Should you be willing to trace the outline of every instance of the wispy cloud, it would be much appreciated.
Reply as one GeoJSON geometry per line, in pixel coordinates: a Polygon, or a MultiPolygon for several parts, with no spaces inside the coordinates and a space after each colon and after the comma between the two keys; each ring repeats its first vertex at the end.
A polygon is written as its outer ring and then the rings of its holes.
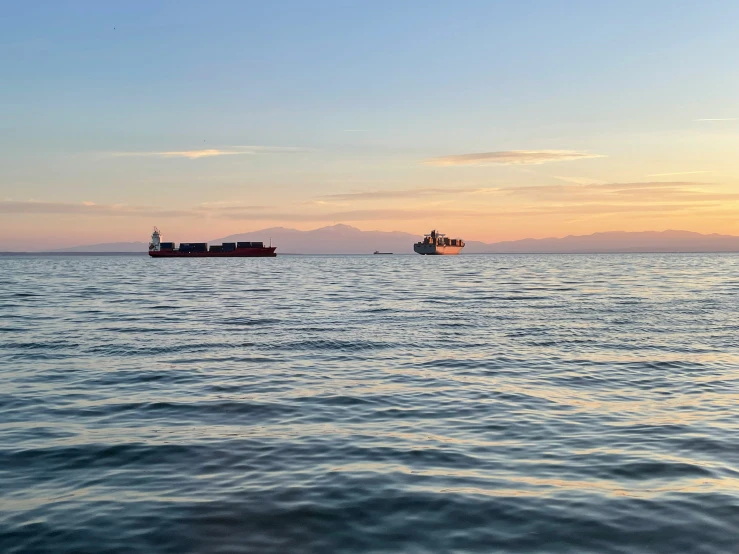
{"type": "Polygon", "coordinates": [[[339,207],[351,205],[349,202],[337,201],[329,199],[321,199],[320,198],[305,201],[301,203],[302,205],[319,206],[332,206],[339,207]]]}
{"type": "Polygon", "coordinates": [[[256,146],[252,145],[250,146],[231,146],[220,148],[213,148],[193,150],[175,151],[144,151],[122,152],[110,152],[109,155],[117,157],[149,157],[172,158],[182,158],[195,159],[224,156],[241,155],[256,155],[261,154],[284,153],[305,152],[306,149],[295,147],[284,147],[256,146]]]}
{"type": "Polygon", "coordinates": [[[281,146],[248,145],[232,145],[224,147],[235,149],[251,154],[266,154],[289,153],[305,153],[315,151],[312,149],[303,147],[281,146]]]}
{"type": "Polygon", "coordinates": [[[696,207],[680,204],[663,203],[661,204],[645,204],[641,205],[637,204],[602,204],[591,203],[568,206],[554,206],[517,212],[516,216],[565,215],[603,215],[627,213],[667,213],[683,211],[696,211],[696,207]]]}
{"type": "Polygon", "coordinates": [[[206,149],[202,150],[178,151],[146,152],[114,152],[110,154],[116,157],[149,157],[172,158],[180,158],[197,159],[201,158],[234,155],[245,155],[252,154],[254,152],[213,149],[206,149]]]}
{"type": "Polygon", "coordinates": [[[189,209],[169,209],[152,206],[141,206],[121,204],[98,204],[90,201],[78,202],[43,202],[31,200],[25,201],[0,201],[0,213],[11,214],[44,214],[79,215],[113,217],[113,216],[128,217],[193,217],[218,216],[234,212],[244,213],[251,212],[256,212],[273,209],[273,206],[246,205],[241,203],[204,203],[189,209]]]}
{"type": "Polygon", "coordinates": [[[587,191],[591,190],[608,191],[631,189],[658,188],[663,188],[684,187],[696,185],[702,185],[705,183],[697,183],[684,181],[670,182],[658,182],[604,183],[574,184],[540,185],[513,187],[505,187],[504,191],[512,193],[526,193],[530,191],[540,192],[543,191],[587,191]]]}
{"type": "Polygon", "coordinates": [[[466,165],[517,165],[540,164],[552,162],[605,157],[601,155],[568,150],[516,150],[512,151],[504,151],[447,156],[424,160],[424,164],[443,167],[466,165]]]}
{"type": "Polygon", "coordinates": [[[500,218],[536,218],[544,216],[606,216],[616,214],[625,214],[650,213],[654,214],[683,212],[688,213],[696,213],[706,209],[728,208],[723,203],[708,203],[695,206],[687,204],[671,203],[636,204],[588,203],[567,205],[521,206],[506,210],[487,210],[483,209],[473,210],[445,209],[374,209],[335,211],[319,213],[287,212],[279,212],[255,214],[248,213],[242,214],[237,213],[229,214],[223,217],[230,220],[298,222],[341,222],[429,220],[476,218],[486,219],[491,217],[500,218]]]}
{"type": "Polygon", "coordinates": [[[651,197],[664,201],[679,198],[683,200],[690,196],[703,196],[708,195],[712,198],[719,199],[720,194],[706,189],[711,184],[679,181],[677,182],[650,182],[616,183],[578,185],[548,185],[517,187],[513,187],[502,189],[502,194],[517,197],[528,197],[542,201],[549,200],[560,202],[607,201],[623,201],[627,196],[633,199],[651,197]]]}
{"type": "Polygon", "coordinates": [[[701,122],[711,122],[732,121],[739,121],[739,118],[703,118],[699,119],[695,119],[694,121],[701,122]]]}
{"type": "Polygon", "coordinates": [[[335,211],[318,213],[314,212],[289,212],[254,214],[249,213],[245,214],[231,213],[225,218],[237,220],[260,220],[302,222],[362,221],[373,221],[388,220],[397,221],[430,219],[446,217],[483,217],[491,214],[482,211],[458,210],[408,209],[366,209],[364,210],[357,210],[335,211]]]}
{"type": "Polygon", "coordinates": [[[433,188],[387,191],[371,191],[333,195],[347,201],[381,200],[435,195],[440,191],[446,195],[457,192],[469,195],[485,192],[495,193],[495,204],[484,204],[478,200],[466,204],[454,195],[454,207],[446,208],[435,202],[427,202],[422,209],[389,208],[342,210],[329,210],[330,206],[319,206],[327,209],[305,212],[274,212],[267,210],[260,213],[234,211],[223,216],[232,219],[259,219],[304,222],[321,221],[418,220],[433,218],[533,218],[545,216],[558,217],[606,217],[621,214],[653,214],[696,213],[711,209],[735,209],[739,201],[739,193],[725,193],[711,189],[711,184],[689,182],[637,182],[633,183],[605,183],[549,185],[482,189],[445,189],[433,188]]]}
{"type": "Polygon", "coordinates": [[[605,184],[608,182],[606,181],[596,179],[579,177],[553,176],[553,178],[558,180],[576,184],[580,185],[601,184],[605,184]]]}
{"type": "Polygon", "coordinates": [[[631,183],[569,184],[491,188],[429,188],[386,191],[366,191],[317,197],[310,203],[296,201],[279,205],[250,205],[237,200],[208,202],[188,208],[172,209],[153,206],[134,206],[122,204],[97,204],[91,201],[78,202],[0,201],[0,214],[57,214],[75,217],[122,217],[154,219],[159,218],[209,218],[234,221],[315,222],[390,221],[479,218],[594,217],[614,217],[618,214],[700,214],[716,211],[723,213],[739,213],[739,193],[726,192],[714,184],[679,181],[670,182],[648,181],[631,183]],[[381,204],[394,199],[410,199],[406,202],[381,204]],[[341,201],[351,204],[357,200],[356,209],[345,207],[341,201]],[[425,197],[423,202],[412,201],[420,196],[425,197]],[[493,200],[480,196],[489,192],[493,200]],[[361,203],[379,201],[377,205],[361,203]]]}
{"type": "Polygon", "coordinates": [[[173,217],[190,216],[194,214],[194,210],[174,210],[143,206],[133,206],[121,204],[97,204],[89,201],[77,203],[26,201],[25,201],[0,201],[0,213],[11,214],[58,214],[104,216],[135,216],[158,217],[173,217]]]}
{"type": "Polygon", "coordinates": [[[689,171],[681,172],[663,173],[653,174],[647,175],[650,177],[673,176],[680,175],[703,174],[713,173],[711,171],[703,170],[697,171],[689,171]]]}
{"type": "Polygon", "coordinates": [[[390,190],[382,190],[364,191],[336,194],[321,196],[320,199],[327,200],[351,201],[370,200],[380,200],[406,198],[415,198],[431,196],[482,192],[491,190],[493,189],[467,188],[425,188],[390,190]]]}
{"type": "Polygon", "coordinates": [[[257,205],[247,204],[241,201],[233,200],[235,201],[217,201],[200,203],[193,209],[197,212],[202,213],[210,213],[214,214],[243,210],[266,210],[273,209],[275,206],[267,205],[257,205]]]}

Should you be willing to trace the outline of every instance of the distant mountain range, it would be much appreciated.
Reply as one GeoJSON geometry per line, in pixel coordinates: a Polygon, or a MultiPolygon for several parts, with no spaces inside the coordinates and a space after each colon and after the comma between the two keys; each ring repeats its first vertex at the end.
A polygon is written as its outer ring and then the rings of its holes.
{"type": "Polygon", "coordinates": [[[213,243],[247,241],[262,241],[267,245],[271,239],[273,245],[278,247],[277,253],[320,254],[371,254],[377,250],[384,252],[401,253],[413,253],[413,244],[421,238],[417,235],[401,232],[364,231],[347,225],[339,224],[308,231],[301,231],[280,227],[266,229],[258,231],[240,234],[236,234],[213,240],[213,243]]]}
{"type": "MultiPolygon", "coordinates": [[[[559,238],[531,239],[490,243],[467,241],[463,254],[488,253],[573,253],[646,252],[739,252],[739,236],[708,234],[671,230],[660,232],[607,232],[559,238]]],[[[350,226],[340,224],[307,231],[277,227],[214,239],[208,242],[213,243],[247,241],[270,241],[278,247],[278,254],[370,254],[376,250],[400,254],[413,253],[413,243],[420,239],[420,235],[398,232],[363,231],[350,226]]],[[[90,245],[54,250],[59,253],[106,252],[146,252],[149,246],[143,242],[122,242],[90,245]]]]}
{"type": "Polygon", "coordinates": [[[85,245],[53,250],[49,252],[56,253],[99,253],[116,252],[125,253],[148,252],[148,243],[142,242],[116,242],[112,243],[102,243],[90,245],[85,245]]]}
{"type": "Polygon", "coordinates": [[[494,243],[468,242],[466,250],[470,253],[587,253],[632,252],[739,252],[739,236],[712,234],[703,234],[687,231],[669,230],[660,232],[605,232],[576,236],[572,235],[561,238],[527,239],[494,243]]]}

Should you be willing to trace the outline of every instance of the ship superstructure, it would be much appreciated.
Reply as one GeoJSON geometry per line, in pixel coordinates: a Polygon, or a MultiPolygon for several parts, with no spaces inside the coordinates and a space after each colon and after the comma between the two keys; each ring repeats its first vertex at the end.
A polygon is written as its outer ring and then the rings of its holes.
{"type": "Polygon", "coordinates": [[[265,246],[263,242],[231,242],[218,245],[210,245],[206,243],[180,243],[178,248],[175,242],[161,242],[161,233],[158,228],[154,227],[149,248],[149,256],[158,258],[163,257],[191,258],[200,257],[276,257],[276,248],[271,245],[265,246]]]}
{"type": "Polygon", "coordinates": [[[437,232],[436,230],[432,230],[431,233],[424,235],[424,240],[414,244],[414,251],[419,254],[426,255],[457,255],[465,245],[464,240],[457,238],[450,239],[445,235],[437,232]]]}

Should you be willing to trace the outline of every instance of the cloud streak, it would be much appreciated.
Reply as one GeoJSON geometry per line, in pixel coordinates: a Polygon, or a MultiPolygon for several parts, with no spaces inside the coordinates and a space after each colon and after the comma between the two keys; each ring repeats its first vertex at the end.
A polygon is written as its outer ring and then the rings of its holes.
{"type": "Polygon", "coordinates": [[[253,155],[279,153],[288,153],[305,152],[305,149],[297,147],[244,146],[230,146],[222,148],[212,148],[195,150],[173,151],[164,151],[120,152],[113,152],[109,154],[116,157],[147,157],[170,158],[182,158],[193,159],[239,155],[253,155]]]}
{"type": "Polygon", "coordinates": [[[605,157],[601,155],[568,150],[514,150],[512,151],[503,151],[457,155],[433,158],[424,161],[423,164],[440,167],[496,165],[535,165],[552,162],[605,157]]]}
{"type": "Polygon", "coordinates": [[[228,214],[225,218],[233,220],[258,220],[292,222],[346,222],[371,221],[439,220],[450,218],[457,220],[461,218],[473,218],[488,219],[492,217],[499,218],[539,218],[543,216],[559,216],[608,215],[628,213],[632,214],[645,213],[660,214],[698,211],[723,207],[720,202],[698,205],[666,203],[656,204],[618,204],[590,203],[556,206],[522,206],[509,210],[464,210],[424,209],[420,210],[406,209],[386,209],[335,211],[322,213],[302,213],[292,212],[245,214],[228,214]]]}
{"type": "Polygon", "coordinates": [[[702,174],[707,174],[713,172],[705,170],[701,170],[699,171],[691,171],[679,172],[665,173],[653,174],[647,175],[650,177],[673,176],[681,175],[702,174]]]}
{"type": "Polygon", "coordinates": [[[150,206],[136,206],[121,204],[98,204],[88,201],[76,203],[28,201],[0,201],[0,214],[43,214],[76,215],[107,217],[202,217],[225,214],[232,212],[244,213],[253,211],[257,212],[272,209],[272,206],[225,205],[218,204],[212,205],[202,204],[190,209],[167,209],[150,206]]]}
{"type": "Polygon", "coordinates": [[[172,210],[142,206],[132,206],[120,204],[97,204],[90,202],[73,203],[28,201],[0,201],[0,213],[9,214],[48,214],[102,216],[134,216],[157,217],[179,217],[191,215],[195,212],[188,210],[172,210]]]}
{"type": "Polygon", "coordinates": [[[426,188],[391,190],[386,190],[364,191],[327,195],[318,198],[325,200],[352,201],[397,199],[426,197],[431,196],[465,194],[494,191],[499,189],[463,188],[446,188],[438,187],[436,188],[426,188]]]}
{"type": "Polygon", "coordinates": [[[605,181],[597,179],[582,177],[553,176],[553,178],[558,180],[576,184],[579,185],[605,184],[609,181],[605,181]]]}
{"type": "Polygon", "coordinates": [[[483,211],[465,210],[434,210],[424,209],[420,210],[408,209],[362,209],[356,210],[337,211],[318,213],[285,212],[277,213],[251,213],[243,214],[235,213],[226,215],[226,219],[241,220],[262,220],[300,222],[316,222],[375,221],[386,220],[390,221],[415,220],[424,220],[448,217],[486,217],[491,215],[483,211]]]}
{"type": "Polygon", "coordinates": [[[639,202],[650,200],[655,200],[663,202],[672,201],[719,200],[730,200],[739,199],[739,194],[723,194],[706,190],[707,183],[679,182],[652,182],[618,183],[580,185],[549,185],[508,188],[500,190],[502,195],[512,197],[524,197],[541,202],[548,201],[561,203],[600,202],[622,202],[626,201],[639,202]]]}
{"type": "Polygon", "coordinates": [[[207,202],[201,203],[196,206],[195,210],[201,212],[211,212],[215,213],[220,212],[225,212],[237,210],[265,210],[274,208],[274,206],[268,205],[253,205],[245,204],[240,201],[217,201],[213,202],[207,202]]]}
{"type": "MultiPolygon", "coordinates": [[[[717,193],[704,190],[711,183],[704,183],[680,181],[653,181],[629,183],[608,183],[591,181],[583,183],[516,187],[464,188],[420,188],[414,189],[361,191],[321,196],[307,204],[317,205],[335,205],[339,202],[354,202],[439,197],[457,200],[474,195],[494,195],[499,198],[519,198],[527,197],[537,201],[580,202],[589,199],[604,201],[620,201],[627,197],[638,198],[655,197],[665,200],[692,197],[721,198],[717,193]]],[[[730,199],[735,195],[728,195],[730,199]]]]}
{"type": "Polygon", "coordinates": [[[504,190],[498,204],[510,206],[510,210],[495,217],[565,217],[574,216],[579,219],[595,217],[614,217],[620,214],[626,214],[630,217],[651,215],[658,217],[669,215],[703,215],[712,210],[723,210],[727,213],[739,214],[739,194],[714,191],[706,188],[706,183],[672,182],[646,182],[642,183],[624,183],[589,185],[566,185],[513,188],[504,190]]]}
{"type": "Polygon", "coordinates": [[[614,216],[618,214],[699,214],[718,211],[722,214],[739,214],[739,193],[716,190],[712,184],[676,181],[596,184],[579,185],[569,184],[481,189],[470,188],[462,189],[430,188],[387,191],[367,191],[333,195],[328,198],[349,201],[390,201],[376,206],[358,204],[355,208],[340,208],[341,204],[330,201],[309,206],[300,202],[287,203],[280,207],[267,205],[248,205],[235,200],[204,203],[190,208],[170,209],[152,206],[133,206],[122,204],[107,204],[0,200],[0,214],[16,215],[39,214],[55,214],[72,217],[124,217],[146,219],[184,218],[241,221],[300,222],[325,222],[462,220],[468,218],[600,217],[614,216]],[[441,195],[442,202],[413,202],[417,197],[441,195]],[[395,199],[411,199],[405,206],[389,203],[395,199]],[[492,193],[493,202],[476,193],[492,193]],[[454,199],[447,206],[446,198],[454,199]]]}
{"type": "Polygon", "coordinates": [[[110,154],[116,157],[147,157],[170,158],[182,158],[195,159],[213,157],[235,155],[248,155],[253,153],[246,151],[234,151],[215,149],[205,149],[203,150],[177,151],[147,152],[115,152],[110,154]]]}

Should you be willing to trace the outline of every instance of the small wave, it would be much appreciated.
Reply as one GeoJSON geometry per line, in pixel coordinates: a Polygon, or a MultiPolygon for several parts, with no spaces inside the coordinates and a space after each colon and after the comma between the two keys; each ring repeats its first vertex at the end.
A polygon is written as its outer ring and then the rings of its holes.
{"type": "Polygon", "coordinates": [[[739,494],[738,304],[735,296],[739,255],[533,256],[475,256],[436,260],[413,256],[377,257],[281,257],[265,262],[158,264],[145,257],[16,258],[0,262],[0,477],[0,552],[41,552],[439,552],[733,552],[739,541],[736,525],[739,494]],[[269,288],[254,294],[249,285],[269,282],[269,288]]]}

